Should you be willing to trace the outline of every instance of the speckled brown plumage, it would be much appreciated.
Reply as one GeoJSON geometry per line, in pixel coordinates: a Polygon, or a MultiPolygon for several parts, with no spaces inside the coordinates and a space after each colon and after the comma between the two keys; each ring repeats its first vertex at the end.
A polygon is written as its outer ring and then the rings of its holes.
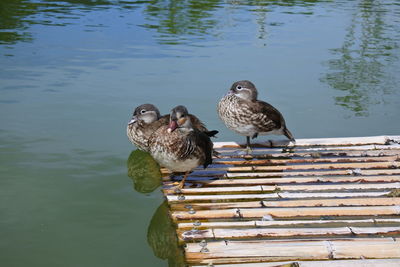
{"type": "MultiPolygon", "coordinates": [[[[162,126],[153,133],[149,140],[149,150],[154,159],[161,165],[167,168],[173,172],[189,172],[201,164],[205,168],[212,163],[212,156],[213,144],[208,136],[204,133],[193,127],[191,120],[191,116],[189,116],[185,107],[181,106],[178,106],[172,110],[169,125],[162,126]]],[[[180,187],[183,185],[186,175],[185,176],[181,183],[180,187]]]]}
{"type": "Polygon", "coordinates": [[[127,127],[127,134],[128,138],[137,148],[141,150],[148,151],[148,140],[152,133],[156,130],[161,126],[165,124],[164,122],[159,120],[160,118],[160,113],[158,109],[154,105],[150,104],[144,104],[135,108],[132,118],[127,127]]]}
{"type": "MultiPolygon", "coordinates": [[[[132,118],[127,127],[127,134],[128,138],[137,148],[141,150],[148,151],[149,149],[148,141],[151,135],[160,127],[164,125],[168,125],[170,118],[170,114],[165,115],[161,117],[158,108],[151,104],[144,104],[135,108],[132,118]]],[[[188,114],[192,122],[193,127],[203,132],[209,136],[214,136],[219,131],[209,131],[201,121],[195,116],[191,114],[188,114]]]]}
{"type": "Polygon", "coordinates": [[[282,114],[275,108],[271,105],[263,101],[257,99],[258,92],[254,84],[249,81],[239,81],[234,83],[228,93],[219,101],[217,109],[219,116],[228,128],[241,135],[246,136],[249,149],[250,137],[254,138],[259,135],[274,134],[280,134],[285,135],[290,141],[295,141],[294,137],[287,128],[282,114]]]}

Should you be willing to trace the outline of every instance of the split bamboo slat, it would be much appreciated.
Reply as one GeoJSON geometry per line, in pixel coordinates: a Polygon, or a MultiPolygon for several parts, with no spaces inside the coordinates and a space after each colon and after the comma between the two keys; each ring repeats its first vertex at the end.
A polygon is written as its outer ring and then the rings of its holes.
{"type": "Polygon", "coordinates": [[[253,145],[253,152],[248,155],[243,153],[244,145],[233,142],[216,142],[214,147],[220,154],[207,169],[198,168],[189,175],[184,188],[178,191],[175,187],[182,176],[169,176],[167,171],[163,181],[163,192],[169,204],[170,216],[176,225],[177,240],[184,249],[186,263],[190,266],[246,267],[251,266],[334,266],[400,266],[400,136],[377,136],[371,137],[308,139],[298,139],[295,144],[284,141],[269,141],[253,145]]]}

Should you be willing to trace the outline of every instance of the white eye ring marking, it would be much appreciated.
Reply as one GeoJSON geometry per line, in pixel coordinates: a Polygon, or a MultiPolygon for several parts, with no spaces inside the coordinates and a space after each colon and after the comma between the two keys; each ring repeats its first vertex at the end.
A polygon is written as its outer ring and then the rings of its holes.
{"type": "Polygon", "coordinates": [[[147,111],[144,109],[143,109],[139,112],[142,114],[143,114],[147,111]]]}
{"type": "Polygon", "coordinates": [[[238,90],[243,90],[243,87],[239,85],[235,88],[238,90]]]}

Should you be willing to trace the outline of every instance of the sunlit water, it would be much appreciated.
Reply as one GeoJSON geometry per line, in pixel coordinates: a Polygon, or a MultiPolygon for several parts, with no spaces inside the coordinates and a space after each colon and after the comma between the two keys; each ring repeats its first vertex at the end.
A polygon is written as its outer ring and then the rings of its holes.
{"type": "Polygon", "coordinates": [[[368,1],[126,1],[86,0],[44,1],[0,0],[0,262],[3,266],[160,266],[179,264],[178,252],[173,248],[174,237],[163,240],[154,237],[168,232],[171,226],[166,219],[161,193],[148,181],[126,164],[133,148],[125,136],[125,127],[134,106],[149,102],[158,106],[165,114],[175,105],[184,104],[211,128],[220,130],[218,141],[245,140],[227,130],[217,117],[215,109],[219,99],[235,80],[249,79],[258,86],[260,98],[272,104],[282,112],[289,128],[296,138],[356,136],[400,134],[400,74],[400,3],[394,0],[368,1]]]}

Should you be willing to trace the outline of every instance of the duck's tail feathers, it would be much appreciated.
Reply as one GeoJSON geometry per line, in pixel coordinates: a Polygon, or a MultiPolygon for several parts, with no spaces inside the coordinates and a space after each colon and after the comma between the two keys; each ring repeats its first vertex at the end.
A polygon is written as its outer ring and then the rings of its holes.
{"type": "Polygon", "coordinates": [[[284,135],[290,140],[290,141],[295,142],[295,139],[290,131],[286,128],[283,130],[284,135]]]}
{"type": "Polygon", "coordinates": [[[207,136],[212,137],[217,137],[214,135],[218,134],[219,131],[215,130],[211,130],[213,131],[206,131],[204,132],[207,136]]]}

